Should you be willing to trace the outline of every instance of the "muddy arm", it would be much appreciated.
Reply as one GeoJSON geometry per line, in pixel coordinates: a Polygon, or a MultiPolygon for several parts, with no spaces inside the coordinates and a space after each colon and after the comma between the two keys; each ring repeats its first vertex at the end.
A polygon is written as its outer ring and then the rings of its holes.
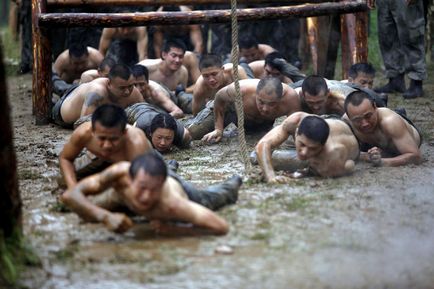
{"type": "Polygon", "coordinates": [[[154,102],[165,110],[171,115],[176,118],[180,118],[184,116],[184,114],[182,110],[171,100],[167,92],[163,89],[161,87],[151,86],[152,91],[151,95],[154,102]]]}
{"type": "Polygon", "coordinates": [[[235,94],[235,89],[234,84],[231,84],[219,90],[216,94],[214,104],[214,108],[215,130],[205,135],[202,140],[209,143],[214,142],[219,142],[222,138],[224,127],[224,117],[226,108],[229,104],[234,102],[236,93],[235,94]]]}
{"type": "Polygon", "coordinates": [[[147,58],[148,40],[147,31],[146,27],[140,27],[136,29],[138,29],[137,44],[137,51],[139,59],[139,61],[141,61],[147,58]]]}
{"type": "Polygon", "coordinates": [[[168,235],[201,235],[205,234],[222,235],[226,234],[229,229],[227,222],[212,211],[200,205],[188,200],[179,203],[171,211],[174,215],[170,218],[180,221],[188,223],[192,225],[177,225],[172,223],[168,223],[160,220],[151,222],[151,225],[157,233],[168,235]]]}
{"type": "MultiPolygon", "coordinates": [[[[389,158],[381,158],[381,164],[384,166],[399,166],[408,164],[412,163],[415,164],[419,164],[422,160],[421,154],[419,149],[419,145],[412,136],[408,130],[405,124],[405,120],[401,119],[398,115],[394,114],[393,115],[382,120],[381,125],[384,133],[386,137],[392,140],[396,148],[401,154],[395,157],[389,158]]],[[[373,152],[372,148],[370,151],[373,152]]],[[[370,154],[368,151],[368,155],[370,154]]]]}
{"type": "Polygon", "coordinates": [[[61,198],[65,204],[82,218],[87,221],[94,222],[103,222],[110,229],[119,232],[125,231],[132,226],[131,220],[123,214],[114,214],[105,209],[104,209],[93,204],[86,196],[99,194],[117,182],[123,176],[128,173],[129,163],[127,162],[122,162],[111,166],[102,172],[86,178],[81,181],[74,187],[64,192],[61,198]]]}
{"type": "Polygon", "coordinates": [[[99,46],[99,52],[104,56],[106,56],[107,51],[109,48],[112,41],[112,39],[114,32],[114,28],[104,28],[100,39],[99,46]]]}
{"type": "Polygon", "coordinates": [[[288,117],[281,125],[275,127],[262,138],[258,143],[256,147],[256,152],[259,164],[264,174],[266,181],[271,183],[276,182],[280,182],[279,178],[276,177],[274,169],[272,163],[272,151],[286,141],[290,135],[294,135],[297,127],[300,122],[303,118],[307,114],[302,112],[297,112],[288,117]]]}
{"type": "Polygon", "coordinates": [[[82,132],[84,127],[83,126],[76,129],[72,134],[68,142],[64,146],[62,152],[60,153],[59,160],[60,169],[66,183],[68,190],[75,186],[77,182],[75,170],[74,161],[78,156],[85,146],[85,139],[82,132]]]}
{"type": "Polygon", "coordinates": [[[193,91],[192,106],[192,111],[193,115],[197,115],[205,106],[207,97],[206,94],[206,90],[204,86],[203,76],[200,76],[197,81],[193,91]]]}

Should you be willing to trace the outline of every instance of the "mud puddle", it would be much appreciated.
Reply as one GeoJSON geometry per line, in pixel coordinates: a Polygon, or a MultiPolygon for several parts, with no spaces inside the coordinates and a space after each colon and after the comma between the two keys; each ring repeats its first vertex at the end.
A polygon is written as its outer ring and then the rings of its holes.
{"type": "MultiPolygon", "coordinates": [[[[138,225],[124,235],[113,234],[100,225],[84,223],[75,215],[64,210],[56,200],[60,192],[56,183],[58,168],[57,155],[70,132],[50,125],[40,127],[34,126],[31,114],[30,76],[10,78],[15,131],[15,141],[19,163],[20,187],[24,204],[24,232],[42,261],[42,268],[30,268],[24,272],[21,284],[23,288],[69,289],[84,288],[129,288],[324,288],[432,288],[434,281],[434,152],[433,142],[434,121],[433,78],[425,87],[426,97],[407,102],[396,96],[390,97],[391,107],[405,106],[408,114],[422,130],[426,141],[422,147],[425,162],[421,165],[398,168],[375,168],[360,163],[354,175],[337,179],[308,178],[285,185],[271,186],[258,182],[259,176],[245,181],[237,205],[218,211],[231,225],[231,232],[222,238],[212,236],[167,238],[153,234],[147,223],[137,218],[138,225]],[[227,254],[218,253],[222,245],[232,250],[227,254]]],[[[215,183],[243,171],[243,165],[237,152],[238,142],[235,136],[216,145],[208,146],[195,142],[190,150],[174,152],[166,157],[177,159],[180,164],[179,173],[199,186],[215,183]]],[[[252,150],[257,139],[248,136],[248,148],[252,150]]]]}

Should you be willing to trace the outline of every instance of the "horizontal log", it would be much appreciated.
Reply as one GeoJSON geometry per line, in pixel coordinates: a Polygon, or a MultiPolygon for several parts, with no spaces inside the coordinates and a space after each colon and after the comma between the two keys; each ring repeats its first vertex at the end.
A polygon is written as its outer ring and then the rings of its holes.
{"type": "MultiPolygon", "coordinates": [[[[49,7],[82,7],[83,5],[90,6],[152,6],[175,5],[202,5],[219,4],[223,4],[230,5],[230,0],[48,0],[47,3],[49,7]]],[[[315,3],[330,2],[330,0],[279,0],[238,0],[237,2],[240,4],[266,4],[269,6],[271,3],[276,4],[292,4],[311,3],[315,3]]]]}
{"type": "MultiPolygon", "coordinates": [[[[197,24],[206,23],[218,23],[230,21],[230,10],[196,10],[188,12],[152,12],[130,13],[42,13],[39,17],[39,25],[43,26],[60,27],[95,26],[112,27],[129,26],[162,25],[197,24]]],[[[358,12],[367,10],[367,6],[365,2],[357,1],[346,1],[342,2],[334,2],[315,4],[308,4],[293,6],[240,9],[237,10],[238,21],[261,20],[282,19],[290,17],[307,17],[327,15],[336,13],[341,14],[358,12]]]]}

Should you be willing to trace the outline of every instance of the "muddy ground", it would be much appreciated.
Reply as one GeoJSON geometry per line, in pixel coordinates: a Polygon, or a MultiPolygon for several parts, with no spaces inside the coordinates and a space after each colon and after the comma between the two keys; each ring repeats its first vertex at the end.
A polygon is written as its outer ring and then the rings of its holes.
{"type": "MultiPolygon", "coordinates": [[[[58,172],[58,154],[70,132],[51,125],[35,127],[31,111],[31,77],[27,75],[9,78],[9,85],[19,166],[20,188],[24,205],[24,231],[42,262],[42,266],[25,270],[20,281],[21,288],[85,288],[89,289],[106,288],[134,289],[139,288],[313,288],[434,288],[434,99],[434,70],[431,65],[429,81],[425,84],[425,97],[405,102],[400,96],[390,96],[390,107],[405,106],[409,116],[422,129],[425,140],[422,149],[425,162],[419,166],[410,166],[398,168],[375,168],[365,164],[358,164],[356,172],[351,176],[335,179],[308,178],[285,185],[266,185],[254,179],[246,180],[241,190],[238,203],[219,212],[231,225],[231,232],[223,237],[162,237],[151,233],[145,221],[137,219],[138,225],[124,235],[112,234],[101,225],[82,223],[74,213],[64,212],[57,199],[60,192],[55,179],[58,172]],[[217,250],[222,244],[233,249],[231,254],[223,254],[217,250]]],[[[180,174],[200,186],[220,181],[236,173],[243,174],[243,166],[237,154],[237,138],[226,138],[221,144],[209,146],[194,143],[192,149],[174,152],[171,156],[180,162],[180,174]]],[[[257,139],[249,138],[249,148],[252,149],[257,139]]]]}

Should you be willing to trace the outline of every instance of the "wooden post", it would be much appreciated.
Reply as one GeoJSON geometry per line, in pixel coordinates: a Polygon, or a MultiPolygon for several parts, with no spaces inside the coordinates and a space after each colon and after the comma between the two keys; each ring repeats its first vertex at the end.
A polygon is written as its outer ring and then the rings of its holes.
{"type": "Polygon", "coordinates": [[[0,157],[0,230],[0,243],[2,238],[10,238],[17,228],[21,231],[21,209],[22,205],[19,193],[16,169],[16,158],[13,143],[13,135],[10,117],[10,109],[7,91],[7,87],[5,75],[5,71],[3,61],[3,55],[1,45],[0,48],[0,157]]]}
{"type": "Polygon", "coordinates": [[[367,31],[368,23],[368,15],[364,12],[365,13],[348,14],[341,16],[342,45],[342,78],[345,79],[349,76],[347,74],[351,65],[356,63],[368,61],[368,49],[367,45],[368,35],[367,31]]]}
{"type": "Polygon", "coordinates": [[[38,21],[40,14],[46,12],[46,0],[32,0],[32,19],[33,23],[32,27],[33,49],[33,78],[32,89],[33,113],[35,116],[35,121],[36,125],[43,125],[48,123],[50,118],[51,100],[51,48],[48,33],[48,28],[40,26],[38,21]]]}

